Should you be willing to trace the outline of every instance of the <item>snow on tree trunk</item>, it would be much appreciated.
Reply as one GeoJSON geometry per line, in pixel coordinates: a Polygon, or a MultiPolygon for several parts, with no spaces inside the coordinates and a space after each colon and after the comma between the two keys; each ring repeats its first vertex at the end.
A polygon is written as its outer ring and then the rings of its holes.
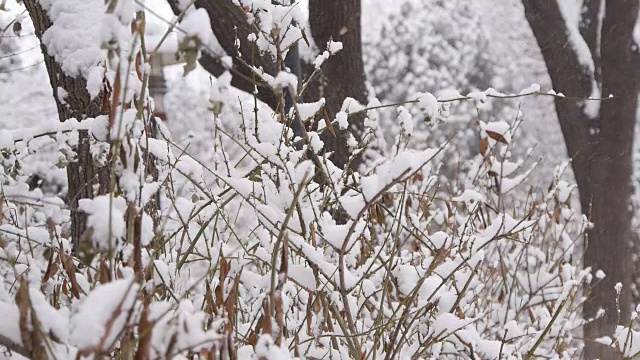
{"type": "MultiPolygon", "coordinates": [[[[607,275],[592,291],[584,307],[585,318],[593,318],[602,307],[606,312],[603,317],[588,324],[585,328],[585,337],[591,340],[612,334],[617,324],[627,324],[631,312],[633,283],[632,250],[634,238],[631,227],[632,210],[631,201],[632,150],[640,80],[638,72],[640,57],[637,44],[633,41],[633,31],[638,15],[638,1],[608,1],[603,10],[597,1],[590,1],[582,10],[580,23],[575,22],[568,10],[553,2],[543,5],[535,1],[523,0],[525,14],[539,45],[556,91],[583,97],[601,93],[612,98],[602,102],[599,108],[556,98],[556,108],[579,188],[582,210],[595,225],[587,234],[584,265],[603,271],[607,275]],[[618,301],[614,289],[619,282],[623,286],[618,301]],[[600,45],[592,33],[601,26],[600,45]]],[[[612,351],[595,342],[586,340],[585,358],[613,359],[617,357],[612,351]]]]}
{"type": "MultiPolygon", "coordinates": [[[[70,76],[66,74],[61,65],[48,51],[47,47],[42,42],[44,33],[52,26],[52,22],[40,3],[35,0],[25,0],[24,3],[33,22],[36,34],[41,43],[41,47],[58,111],[58,115],[61,122],[74,118],[80,121],[85,118],[98,116],[106,113],[103,103],[104,94],[100,92],[97,96],[92,97],[87,88],[87,80],[83,75],[70,76]]],[[[68,188],[67,202],[71,210],[71,237],[76,248],[86,228],[87,215],[77,210],[79,200],[106,193],[109,180],[108,168],[94,165],[89,149],[89,140],[87,131],[80,131],[77,150],[77,161],[72,162],[67,166],[68,188]]]]}
{"type": "MultiPolygon", "coordinates": [[[[362,104],[366,104],[367,98],[366,80],[362,52],[361,29],[361,0],[310,0],[309,5],[309,18],[312,35],[316,44],[322,48],[331,40],[342,43],[343,48],[329,61],[323,65],[323,89],[320,94],[325,97],[328,114],[333,119],[342,108],[344,99],[348,97],[355,99],[362,104]]],[[[323,138],[327,151],[334,151],[332,159],[337,166],[344,168],[349,160],[351,153],[347,143],[347,132],[336,129],[336,136],[326,134],[323,138]]],[[[364,130],[364,114],[349,117],[349,129],[358,139],[364,130]]],[[[357,164],[352,164],[352,168],[357,168],[357,164]]]]}

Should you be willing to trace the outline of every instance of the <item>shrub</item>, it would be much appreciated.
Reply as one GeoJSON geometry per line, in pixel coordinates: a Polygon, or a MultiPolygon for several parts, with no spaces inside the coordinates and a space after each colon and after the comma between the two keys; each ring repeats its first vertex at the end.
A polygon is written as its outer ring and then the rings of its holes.
{"type": "MultiPolygon", "coordinates": [[[[206,161],[173,140],[162,124],[155,139],[149,135],[155,121],[143,98],[147,92],[125,88],[113,123],[106,116],[60,124],[47,129],[26,129],[0,132],[3,170],[0,236],[0,314],[0,343],[10,352],[37,357],[135,357],[326,358],[527,358],[536,357],[573,358],[583,346],[574,334],[581,325],[582,288],[593,280],[589,269],[582,270],[577,250],[588,222],[571,207],[575,187],[561,180],[564,167],[559,168],[547,189],[531,188],[514,197],[514,191],[536,167],[525,159],[512,159],[511,151],[516,145],[515,130],[520,121],[477,122],[478,149],[459,183],[439,175],[438,155],[452,156],[447,146],[423,149],[412,141],[413,119],[409,110],[399,109],[402,125],[389,152],[357,173],[344,172],[326,159],[318,132],[331,131],[326,125],[300,139],[266,110],[210,114],[213,127],[206,161]],[[110,193],[80,202],[80,210],[88,214],[88,229],[79,248],[72,251],[68,237],[69,211],[63,200],[65,190],[32,184],[23,164],[40,162],[50,173],[74,160],[79,130],[90,132],[93,161],[111,167],[110,193]]],[[[468,99],[436,98],[429,94],[417,94],[407,105],[435,120],[447,113],[450,101],[488,101],[491,92],[472,94],[468,99]]],[[[356,113],[367,113],[366,133],[361,144],[353,143],[354,157],[373,141],[380,122],[380,110],[346,106],[347,111],[329,124],[338,127],[356,113]]],[[[303,120],[316,121],[322,102],[295,105],[303,120]]],[[[148,78],[132,69],[130,85],[146,89],[148,78]]]]}

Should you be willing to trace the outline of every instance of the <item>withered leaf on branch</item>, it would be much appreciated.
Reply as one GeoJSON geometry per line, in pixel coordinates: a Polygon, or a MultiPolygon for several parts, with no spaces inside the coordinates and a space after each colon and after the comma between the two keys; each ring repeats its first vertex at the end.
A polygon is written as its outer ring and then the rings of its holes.
{"type": "Polygon", "coordinates": [[[13,30],[14,34],[18,36],[18,37],[21,35],[22,27],[21,23],[19,21],[15,21],[13,25],[13,30]]]}
{"type": "Polygon", "coordinates": [[[504,144],[508,144],[508,142],[505,137],[501,134],[500,133],[488,130],[485,130],[485,131],[489,137],[496,141],[504,144]]]}
{"type": "Polygon", "coordinates": [[[325,107],[323,107],[324,120],[327,128],[331,134],[332,134],[335,138],[336,134],[331,122],[330,117],[325,107]]]}
{"type": "Polygon", "coordinates": [[[479,142],[479,151],[481,155],[486,156],[488,152],[489,148],[489,144],[487,139],[486,138],[482,138],[479,142]]]}

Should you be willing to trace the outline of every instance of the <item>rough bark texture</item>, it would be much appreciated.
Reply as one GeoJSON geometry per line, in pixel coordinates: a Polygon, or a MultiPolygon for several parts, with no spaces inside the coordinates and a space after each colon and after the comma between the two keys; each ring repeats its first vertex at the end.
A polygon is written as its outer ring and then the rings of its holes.
{"type": "MultiPolygon", "coordinates": [[[[86,228],[86,214],[77,211],[78,201],[84,198],[92,198],[96,193],[106,193],[109,177],[107,168],[98,168],[93,165],[91,155],[89,151],[89,139],[87,131],[80,131],[77,150],[77,161],[72,162],[67,166],[68,186],[68,204],[71,211],[71,237],[76,248],[80,239],[86,228]]],[[[60,122],[73,118],[79,120],[104,114],[102,103],[102,93],[92,100],[86,88],[86,80],[80,76],[76,77],[67,76],[52,56],[48,54],[46,47],[41,43],[41,48],[57,108],[60,122]],[[63,103],[58,89],[64,89],[66,96],[63,103]]],[[[33,22],[38,39],[41,40],[44,33],[52,24],[37,0],[25,0],[24,4],[33,22]]]]}
{"type": "Polygon", "coordinates": [[[620,322],[625,325],[629,318],[632,302],[633,263],[630,245],[635,241],[631,227],[632,211],[630,201],[632,194],[631,178],[632,172],[632,150],[640,80],[638,76],[638,49],[633,43],[632,33],[638,12],[638,0],[607,1],[601,28],[598,22],[601,1],[587,1],[582,12],[581,33],[592,54],[595,67],[581,65],[579,55],[571,44],[568,31],[556,1],[523,0],[525,14],[539,45],[555,90],[567,94],[584,97],[589,96],[594,83],[599,86],[603,95],[613,94],[614,98],[601,102],[599,114],[588,114],[583,104],[560,99],[556,100],[556,110],[564,136],[578,186],[583,211],[596,226],[588,232],[584,260],[586,266],[603,270],[607,276],[592,292],[584,308],[584,318],[593,318],[600,308],[606,309],[606,316],[585,326],[585,359],[615,359],[618,355],[591,340],[603,336],[611,336],[618,319],[614,287],[616,283],[623,283],[623,289],[620,298],[620,322]]]}
{"type": "MultiPolygon", "coordinates": [[[[340,110],[345,97],[350,97],[365,105],[367,100],[366,78],[364,68],[362,52],[361,31],[361,0],[309,0],[309,18],[312,35],[317,46],[323,50],[329,40],[342,42],[343,49],[327,61],[322,68],[323,72],[322,79],[324,91],[320,90],[321,95],[325,97],[327,110],[331,118],[335,118],[336,113],[340,110]]],[[[332,158],[335,164],[343,168],[349,159],[350,153],[346,140],[346,131],[339,131],[336,127],[336,136],[334,137],[328,134],[322,138],[327,149],[335,152],[332,158]]],[[[349,118],[349,128],[358,140],[363,131],[364,125],[364,115],[349,118]]]]}

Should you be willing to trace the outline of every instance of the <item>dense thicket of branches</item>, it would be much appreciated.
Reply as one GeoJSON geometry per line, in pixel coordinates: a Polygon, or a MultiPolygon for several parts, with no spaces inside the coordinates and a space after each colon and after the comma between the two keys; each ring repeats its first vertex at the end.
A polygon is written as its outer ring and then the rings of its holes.
{"type": "Polygon", "coordinates": [[[390,72],[374,74],[386,98],[402,103],[383,105],[367,93],[361,30],[361,0],[309,0],[308,38],[295,4],[272,1],[168,0],[175,14],[165,35],[175,29],[179,40],[175,52],[210,72],[211,99],[190,99],[184,106],[203,106],[207,111],[182,115],[184,121],[198,121],[207,126],[204,143],[195,146],[172,138],[164,124],[154,129],[154,102],[149,93],[151,59],[158,54],[147,47],[146,8],[133,0],[23,0],[35,28],[60,121],[44,129],[0,130],[0,312],[7,318],[0,327],[0,350],[40,359],[94,357],[171,358],[176,357],[290,359],[291,357],[330,358],[528,358],[580,357],[583,341],[574,331],[604,307],[605,316],[586,325],[586,357],[631,357],[640,354],[640,334],[630,325],[632,297],[630,208],[633,132],[640,88],[640,52],[632,37],[640,4],[630,0],[584,0],[580,24],[571,24],[559,2],[521,0],[556,91],[569,96],[543,92],[535,84],[519,94],[477,89],[492,84],[491,70],[482,51],[483,35],[472,30],[481,20],[464,2],[433,1],[441,12],[430,12],[432,28],[419,23],[420,18],[406,19],[419,9],[408,5],[393,22],[397,35],[378,61],[390,72]],[[553,96],[580,193],[581,210],[588,216],[582,218],[572,206],[573,186],[562,176],[567,163],[555,169],[548,186],[524,188],[537,163],[531,164],[531,149],[516,151],[516,132],[525,116],[512,108],[487,115],[480,109],[489,102],[530,96],[553,96]],[[444,141],[425,150],[426,124],[445,133],[452,111],[466,111],[474,126],[465,127],[473,146],[460,150],[457,143],[444,141]],[[47,189],[32,175],[66,167],[68,191],[47,189]],[[442,76],[428,86],[435,87],[449,79],[457,90],[420,89],[423,78],[413,77],[411,65],[442,76]],[[382,131],[390,132],[391,147],[382,147],[375,161],[362,161],[361,155],[382,131]],[[419,44],[404,33],[414,20],[422,32],[441,33],[419,44]],[[311,42],[314,61],[298,63],[294,43],[311,42]],[[401,52],[410,59],[402,69],[392,67],[401,52]],[[458,19],[467,32],[446,31],[458,19]],[[458,162],[457,174],[449,176],[447,163],[458,162]],[[614,95],[601,103],[586,98],[614,95]],[[585,265],[575,252],[585,247],[585,265]],[[617,298],[614,292],[617,282],[624,286],[617,298]]]}

